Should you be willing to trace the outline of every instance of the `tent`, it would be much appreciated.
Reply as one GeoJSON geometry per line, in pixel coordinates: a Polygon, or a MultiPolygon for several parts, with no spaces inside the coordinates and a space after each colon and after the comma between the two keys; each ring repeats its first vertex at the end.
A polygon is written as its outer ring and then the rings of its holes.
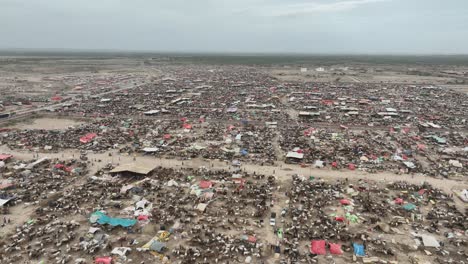
{"type": "Polygon", "coordinates": [[[364,245],[355,243],[353,243],[354,253],[357,256],[361,257],[365,256],[365,254],[364,245]]]}
{"type": "Polygon", "coordinates": [[[349,221],[353,223],[357,223],[359,219],[357,216],[357,215],[346,213],[346,217],[349,221]]]}
{"type": "Polygon", "coordinates": [[[80,142],[86,144],[84,143],[88,143],[94,139],[97,135],[96,133],[89,133],[84,136],[80,138],[80,142]]]}
{"type": "Polygon", "coordinates": [[[134,226],[137,222],[137,220],[133,219],[113,218],[106,215],[102,212],[100,211],[96,211],[91,215],[90,220],[91,223],[106,224],[108,224],[112,226],[118,226],[127,227],[134,226]]]}
{"type": "Polygon", "coordinates": [[[356,165],[351,163],[349,164],[348,165],[348,169],[351,170],[355,170],[356,169],[356,165]]]}
{"type": "Polygon", "coordinates": [[[395,204],[399,204],[399,205],[403,204],[404,200],[401,198],[396,198],[394,201],[395,204]]]}
{"type": "Polygon", "coordinates": [[[98,264],[111,264],[112,262],[112,257],[98,257],[95,259],[95,263],[98,264]]]}
{"type": "Polygon", "coordinates": [[[171,135],[169,134],[165,134],[163,137],[163,139],[167,140],[171,138],[171,135]]]}
{"type": "Polygon", "coordinates": [[[202,181],[199,183],[199,187],[202,189],[207,189],[212,187],[213,185],[214,184],[210,181],[202,181]]]}
{"type": "Polygon", "coordinates": [[[185,129],[192,129],[192,125],[185,123],[183,125],[184,130],[185,129]]]}
{"type": "Polygon", "coordinates": [[[341,199],[340,202],[341,205],[350,205],[351,203],[349,200],[345,199],[341,199]]]}
{"type": "Polygon", "coordinates": [[[311,240],[311,245],[310,250],[312,254],[319,255],[325,255],[326,253],[326,244],[325,240],[313,240],[312,242],[311,240]]]}
{"type": "Polygon", "coordinates": [[[330,249],[330,253],[334,255],[342,255],[343,253],[342,248],[341,250],[341,246],[340,244],[330,243],[329,242],[330,249]]]}
{"type": "Polygon", "coordinates": [[[153,251],[155,251],[161,253],[163,251],[166,246],[166,244],[162,242],[158,241],[153,241],[150,246],[149,249],[153,251]]]}
{"type": "Polygon", "coordinates": [[[416,207],[417,206],[411,203],[406,203],[408,204],[403,205],[403,207],[401,207],[407,211],[411,211],[415,209],[416,207]]]}
{"type": "Polygon", "coordinates": [[[345,220],[345,218],[341,216],[337,216],[336,215],[335,220],[339,222],[344,222],[345,220]]]}
{"type": "Polygon", "coordinates": [[[248,151],[246,149],[242,149],[240,152],[241,155],[244,156],[248,155],[248,151]]]}
{"type": "Polygon", "coordinates": [[[13,155],[5,154],[0,154],[0,161],[5,161],[13,157],[13,155]]]}
{"type": "Polygon", "coordinates": [[[257,242],[257,238],[255,236],[249,235],[242,235],[241,238],[242,240],[247,241],[251,243],[255,243],[257,242]]]}

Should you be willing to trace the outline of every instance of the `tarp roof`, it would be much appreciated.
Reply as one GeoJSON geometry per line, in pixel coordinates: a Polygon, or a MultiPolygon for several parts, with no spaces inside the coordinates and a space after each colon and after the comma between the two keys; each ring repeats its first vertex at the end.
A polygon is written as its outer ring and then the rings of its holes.
{"type": "Polygon", "coordinates": [[[423,243],[424,246],[427,247],[440,247],[440,245],[438,241],[436,240],[434,236],[422,234],[421,236],[423,243]]]}
{"type": "Polygon", "coordinates": [[[145,175],[149,173],[155,169],[155,166],[153,165],[149,165],[138,163],[133,163],[131,164],[124,164],[117,167],[110,171],[110,173],[133,172],[131,173],[141,174],[145,175]]]}
{"type": "Polygon", "coordinates": [[[354,253],[357,256],[365,256],[365,254],[364,245],[355,243],[353,243],[354,253]]]}
{"type": "Polygon", "coordinates": [[[321,255],[325,255],[326,253],[326,244],[325,240],[312,240],[311,243],[310,250],[312,254],[321,255]]]}
{"type": "Polygon", "coordinates": [[[145,152],[156,152],[160,149],[159,148],[153,147],[148,147],[141,149],[145,152]]]}
{"type": "Polygon", "coordinates": [[[292,158],[303,159],[304,155],[305,154],[301,153],[291,151],[287,153],[286,158],[292,158]]]}
{"type": "Polygon", "coordinates": [[[7,154],[0,154],[0,161],[3,161],[13,157],[13,155],[7,154]]]}
{"type": "Polygon", "coordinates": [[[114,218],[110,217],[106,215],[102,212],[100,211],[96,211],[91,215],[90,220],[91,223],[108,224],[112,226],[116,226],[129,227],[135,225],[138,221],[134,219],[114,218]]]}

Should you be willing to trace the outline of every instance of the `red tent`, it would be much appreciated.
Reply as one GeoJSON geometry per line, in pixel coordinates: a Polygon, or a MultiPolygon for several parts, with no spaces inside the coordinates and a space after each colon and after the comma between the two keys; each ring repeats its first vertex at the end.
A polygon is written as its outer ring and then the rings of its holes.
{"type": "Polygon", "coordinates": [[[213,185],[214,184],[210,181],[202,181],[199,183],[199,187],[203,189],[207,189],[212,187],[213,185]]]}
{"type": "Polygon", "coordinates": [[[399,205],[403,204],[404,200],[401,198],[396,198],[394,201],[395,204],[399,204],[399,205]]]}
{"type": "Polygon", "coordinates": [[[53,168],[58,169],[62,169],[66,166],[62,164],[57,164],[53,166],[55,167],[53,168]]]}
{"type": "Polygon", "coordinates": [[[335,160],[334,162],[331,163],[331,166],[335,168],[337,168],[338,164],[335,160]]]}
{"type": "Polygon", "coordinates": [[[50,99],[53,101],[61,101],[63,98],[59,96],[55,96],[50,99]]]}
{"type": "Polygon", "coordinates": [[[192,125],[185,123],[183,125],[184,130],[185,129],[192,129],[192,125]]]}
{"type": "Polygon", "coordinates": [[[166,140],[171,138],[171,135],[169,134],[166,134],[162,137],[166,140]]]}
{"type": "Polygon", "coordinates": [[[187,119],[188,118],[184,117],[179,120],[185,123],[187,120],[187,119]]]}
{"type": "Polygon", "coordinates": [[[349,171],[350,170],[355,170],[356,168],[355,164],[350,163],[351,164],[348,164],[349,171]]]}
{"type": "Polygon", "coordinates": [[[345,220],[346,219],[342,216],[337,216],[336,215],[335,220],[339,222],[344,222],[345,220]]]}
{"type": "Polygon", "coordinates": [[[0,161],[4,161],[9,159],[13,157],[13,155],[7,154],[0,154],[0,161]]]}
{"type": "Polygon", "coordinates": [[[149,219],[149,216],[147,215],[139,215],[137,218],[138,221],[145,221],[149,219]]]}
{"type": "Polygon", "coordinates": [[[252,243],[256,243],[257,239],[255,236],[249,236],[248,239],[248,241],[252,243]]]}
{"type": "Polygon", "coordinates": [[[330,249],[330,253],[334,255],[339,255],[343,254],[343,252],[341,248],[341,245],[339,244],[329,243],[330,249]]]}
{"type": "Polygon", "coordinates": [[[341,199],[340,202],[341,205],[350,205],[351,203],[349,200],[345,199],[341,199]]]}
{"type": "Polygon", "coordinates": [[[97,135],[96,133],[89,133],[84,136],[80,138],[80,142],[83,143],[88,143],[94,139],[97,135]]]}
{"type": "Polygon", "coordinates": [[[95,259],[95,263],[98,264],[111,264],[112,262],[112,257],[98,257],[95,259]]]}
{"type": "Polygon", "coordinates": [[[334,101],[332,100],[322,100],[322,104],[327,105],[333,105],[334,101]]]}
{"type": "Polygon", "coordinates": [[[326,253],[326,244],[325,240],[313,240],[312,242],[311,240],[311,245],[310,250],[312,254],[321,255],[325,255],[326,253]]]}

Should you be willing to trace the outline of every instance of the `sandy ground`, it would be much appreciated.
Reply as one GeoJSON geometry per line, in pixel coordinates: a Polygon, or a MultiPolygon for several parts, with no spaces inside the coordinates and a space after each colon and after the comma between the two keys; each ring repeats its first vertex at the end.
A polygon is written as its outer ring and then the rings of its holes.
{"type": "Polygon", "coordinates": [[[12,126],[9,126],[9,128],[28,129],[35,129],[56,130],[64,130],[71,126],[77,126],[84,123],[79,121],[69,119],[53,118],[37,118],[39,119],[27,120],[23,121],[12,126]]]}

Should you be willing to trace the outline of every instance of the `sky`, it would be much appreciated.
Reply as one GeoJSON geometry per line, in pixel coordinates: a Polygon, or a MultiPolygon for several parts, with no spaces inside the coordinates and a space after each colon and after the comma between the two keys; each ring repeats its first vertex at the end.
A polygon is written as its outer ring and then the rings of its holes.
{"type": "Polygon", "coordinates": [[[293,53],[327,54],[468,54],[468,0],[254,0],[0,0],[0,49],[52,49],[187,52],[293,53]]]}

